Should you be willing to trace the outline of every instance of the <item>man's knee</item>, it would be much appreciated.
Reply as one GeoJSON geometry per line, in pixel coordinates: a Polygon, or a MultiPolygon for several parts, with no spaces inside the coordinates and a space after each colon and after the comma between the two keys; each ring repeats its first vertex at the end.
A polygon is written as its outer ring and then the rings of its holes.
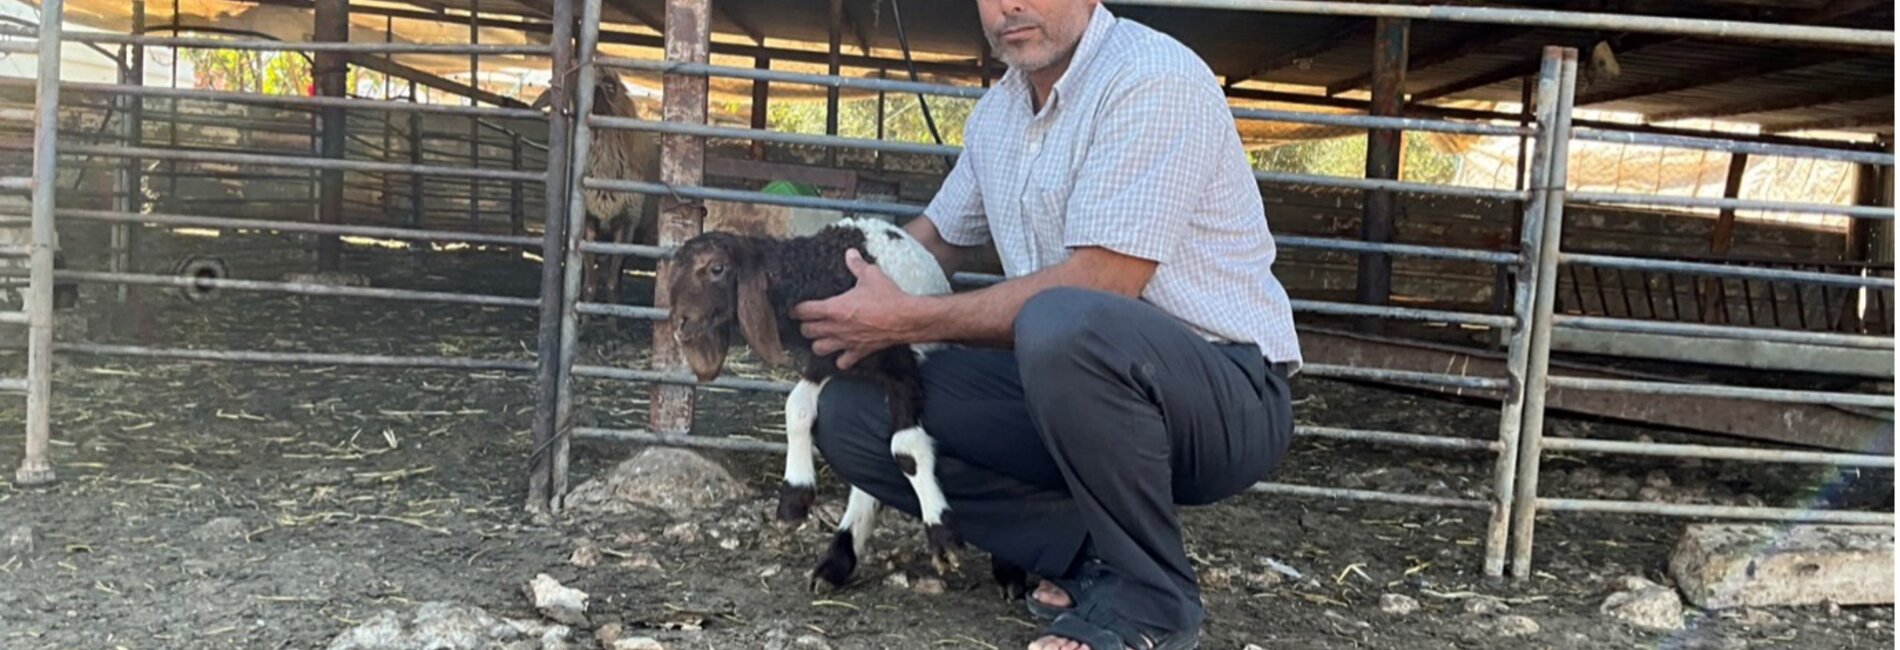
{"type": "Polygon", "coordinates": [[[1114,316],[1116,312],[1127,307],[1128,299],[1107,292],[1070,287],[1057,287],[1040,291],[1025,302],[1013,323],[1014,341],[1019,363],[1024,369],[1040,371],[1044,367],[1069,363],[1084,359],[1087,353],[1099,347],[1115,329],[1127,324],[1114,316]]]}
{"type": "Polygon", "coordinates": [[[826,462],[848,481],[857,483],[883,466],[892,464],[888,442],[890,417],[884,392],[878,386],[866,381],[834,377],[819,392],[816,422],[814,426],[814,444],[826,462]]]}

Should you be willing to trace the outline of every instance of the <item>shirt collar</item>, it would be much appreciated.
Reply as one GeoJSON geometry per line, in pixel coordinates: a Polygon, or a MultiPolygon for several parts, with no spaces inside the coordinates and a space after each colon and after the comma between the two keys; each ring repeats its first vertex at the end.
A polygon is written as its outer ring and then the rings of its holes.
{"type": "MultiPolygon", "coordinates": [[[[1067,68],[1054,85],[1045,110],[1053,110],[1067,92],[1085,73],[1088,66],[1093,60],[1108,32],[1114,25],[1117,19],[1107,8],[1105,3],[1098,3],[1092,14],[1067,68]]],[[[1034,91],[1024,71],[1011,66],[998,85],[1007,84],[1021,95],[1020,99],[1026,103],[1032,100],[1034,91]]]]}

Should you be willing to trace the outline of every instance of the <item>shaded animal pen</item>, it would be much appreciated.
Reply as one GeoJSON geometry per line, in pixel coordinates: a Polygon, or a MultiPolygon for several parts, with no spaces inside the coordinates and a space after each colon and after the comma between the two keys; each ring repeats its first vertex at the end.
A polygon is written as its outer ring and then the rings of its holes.
{"type": "MultiPolygon", "coordinates": [[[[54,352],[229,361],[506,370],[534,374],[537,397],[526,504],[533,510],[559,509],[568,490],[571,438],[782,453],[781,442],[700,435],[692,430],[696,389],[787,392],[791,385],[760,373],[700,384],[684,371],[667,329],[664,291],[642,306],[579,300],[582,255],[622,255],[664,261],[673,245],[703,230],[710,219],[749,204],[834,210],[899,218],[921,215],[923,206],[899,201],[791,196],[709,182],[708,149],[716,143],[766,143],[920,156],[955,156],[957,147],[827,135],[711,125],[706,90],[712,78],[964,98],[980,97],[984,88],[842,76],[835,21],[828,75],[711,65],[713,6],[704,0],[667,0],[660,21],[664,61],[605,55],[601,0],[554,2],[549,46],[256,42],[91,34],[61,37],[57,0],[46,2],[35,113],[1,115],[34,124],[34,181],[10,176],[0,188],[33,189],[29,309],[0,321],[28,325],[29,373],[3,386],[28,392],[27,451],[16,482],[35,485],[54,478],[47,451],[49,372],[54,352]],[[524,359],[187,349],[54,341],[54,280],[450,303],[537,310],[537,347],[524,359]],[[317,235],[320,271],[335,271],[339,237],[523,248],[539,262],[539,294],[528,297],[135,273],[131,230],[115,227],[109,271],[53,270],[54,221],[265,230],[317,235]],[[51,185],[60,155],[301,170],[315,222],[146,211],[126,197],[111,210],[58,208],[51,185]],[[169,120],[180,120],[179,100],[265,105],[302,109],[316,137],[304,155],[197,149],[174,140],[67,143],[58,130],[61,93],[170,100],[169,120]],[[319,97],[287,97],[116,84],[60,84],[56,52],[62,40],[140,46],[293,49],[316,54],[319,97]],[[523,107],[431,104],[346,98],[337,56],[399,53],[545,55],[556,86],[546,114],[523,107]],[[661,202],[656,246],[583,241],[584,190],[645,193],[661,202]],[[609,129],[660,133],[664,152],[660,182],[592,177],[573,162],[586,159],[596,133],[609,129]],[[646,120],[586,114],[604,69],[661,72],[665,80],[663,119],[646,120]],[[650,321],[653,339],[646,367],[583,362],[585,316],[650,321]],[[648,385],[650,404],[644,425],[579,425],[577,378],[648,385]],[[423,123],[433,115],[470,119],[467,152],[431,162],[423,123]],[[360,207],[403,218],[399,226],[346,224],[350,173],[368,174],[384,200],[360,207]],[[428,197],[469,188],[466,217],[429,218],[428,197]],[[353,136],[346,125],[367,114],[404,114],[409,121],[371,118],[375,128],[353,136]],[[483,156],[483,132],[502,134],[508,155],[483,156]],[[484,221],[483,202],[501,203],[506,224],[484,221]],[[369,160],[348,160],[352,141],[369,160]],[[529,236],[533,210],[541,236],[529,236]],[[578,82],[559,85],[576,69],[578,82]]],[[[1256,171],[1263,188],[1330,188],[1366,193],[1360,238],[1280,235],[1281,248],[1356,256],[1361,270],[1354,300],[1298,299],[1296,313],[1354,323],[1411,323],[1488,332],[1503,353],[1495,372],[1401,370],[1373,365],[1311,363],[1302,375],[1498,394],[1499,427],[1487,440],[1379,430],[1302,426],[1298,436],[1484,454],[1492,458],[1490,498],[1463,498],[1272,482],[1254,486],[1260,492],[1484,511],[1484,573],[1529,576],[1538,513],[1584,511],[1789,521],[1892,523],[1892,513],[1675,504],[1552,497],[1539,492],[1539,472],[1551,451],[1892,468],[1891,455],[1614,441],[1544,436],[1548,400],[1559,391],[1736,399],[1877,409],[1887,413],[1890,439],[1892,397],[1862,392],[1581,376],[1552,363],[1553,337],[1561,329],[1732,340],[1769,340],[1838,349],[1892,350],[1891,322],[1861,318],[1863,297],[1883,312],[1892,306],[1892,272],[1739,264],[1732,259],[1693,261],[1594,251],[1564,242],[1566,209],[1584,206],[1673,206],[1835,214],[1867,220],[1892,220],[1890,204],[1850,206],[1567,190],[1569,147],[1575,141],[1604,140],[1735,153],[1832,159],[1892,169],[1891,152],[1576,124],[1579,52],[1552,45],[1538,62],[1527,116],[1423,109],[1411,118],[1377,73],[1368,115],[1234,108],[1234,119],[1348,127],[1373,134],[1371,179],[1256,171]],[[1603,270],[1694,279],[1818,287],[1821,310],[1787,311],[1801,327],[1755,317],[1684,319],[1637,311],[1631,296],[1656,297],[1617,286],[1618,300],[1583,301],[1582,272],[1595,279],[1603,270]],[[1406,131],[1520,137],[1529,142],[1518,189],[1493,189],[1397,180],[1397,135],[1406,131]],[[1514,245],[1502,250],[1394,243],[1391,208],[1403,195],[1479,199],[1513,206],[1514,245]],[[1504,278],[1497,311],[1393,305],[1390,268],[1400,258],[1488,265],[1504,278]]],[[[1402,44],[1406,20],[1441,20],[1761,38],[1891,48],[1892,34],[1837,28],[1544,11],[1232,0],[1228,2],[1141,2],[1125,4],[1376,17],[1375,45],[1402,44]]],[[[348,17],[344,2],[321,0],[315,6],[320,36],[348,17]]],[[[955,279],[965,287],[994,283],[995,275],[965,273],[955,279]]],[[[135,171],[119,173],[121,191],[142,186],[135,171]]],[[[1781,319],[1781,293],[1772,293],[1770,313],[1781,319]]],[[[159,119],[137,101],[137,119],[159,119]]],[[[1726,303],[1695,303],[1699,315],[1726,303]]],[[[1674,291],[1662,302],[1684,312],[1674,291]]],[[[298,134],[293,118],[274,127],[298,134]]]]}

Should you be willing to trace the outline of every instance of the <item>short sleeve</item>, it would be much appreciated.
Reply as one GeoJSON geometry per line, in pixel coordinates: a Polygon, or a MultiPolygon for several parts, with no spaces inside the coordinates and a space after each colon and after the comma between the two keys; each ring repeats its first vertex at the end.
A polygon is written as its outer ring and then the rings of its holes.
{"type": "Polygon", "coordinates": [[[1124,81],[1103,100],[1104,113],[1097,118],[1086,160],[1080,165],[1067,206],[1064,242],[1070,248],[1096,246],[1163,264],[1169,262],[1178,249],[1213,174],[1214,157],[1222,154],[1218,130],[1235,128],[1225,103],[1187,76],[1173,73],[1151,73],[1124,81]]]}
{"type": "Polygon", "coordinates": [[[929,218],[945,241],[958,246],[978,246],[989,242],[989,231],[978,180],[974,169],[975,157],[967,145],[925,211],[925,215],[929,218]]]}

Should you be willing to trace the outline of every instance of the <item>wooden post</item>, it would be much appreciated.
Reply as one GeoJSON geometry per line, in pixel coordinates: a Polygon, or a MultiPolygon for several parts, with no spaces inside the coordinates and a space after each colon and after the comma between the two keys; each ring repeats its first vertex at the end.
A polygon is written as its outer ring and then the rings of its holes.
{"type": "MultiPolygon", "coordinates": [[[[769,82],[764,80],[756,80],[753,85],[752,98],[751,129],[762,130],[766,129],[768,120],[769,82]]],[[[754,160],[765,161],[765,142],[755,139],[750,145],[750,157],[754,160]]],[[[754,68],[760,70],[770,70],[770,58],[763,56],[755,57],[754,68]]]]}
{"type": "MultiPolygon", "coordinates": [[[[665,12],[665,59],[670,62],[708,63],[710,46],[710,0],[667,0],[665,12]]],[[[695,402],[694,387],[655,383],[650,389],[649,427],[659,434],[690,434],[695,402]]],[[[708,80],[704,77],[692,75],[666,75],[663,80],[663,116],[669,122],[703,124],[707,122],[708,80]]],[[[673,186],[697,186],[704,181],[704,140],[696,137],[670,134],[663,136],[662,182],[673,186]]],[[[665,195],[660,202],[659,246],[673,247],[699,234],[703,229],[704,205],[665,195]]],[[[653,363],[663,372],[684,372],[686,368],[670,322],[663,320],[653,323],[653,363]]],[[[655,283],[655,305],[664,308],[671,303],[665,283],[655,283]]],[[[657,269],[662,276],[667,273],[671,262],[663,260],[657,269]]]]}
{"type": "MultiPolygon", "coordinates": [[[[315,40],[319,42],[349,42],[349,0],[317,0],[315,4],[315,40]]],[[[346,97],[348,54],[339,52],[318,52],[315,56],[314,72],[318,95],[326,97],[346,97]]],[[[320,173],[318,216],[321,223],[334,225],[342,223],[344,191],[344,173],[339,170],[325,170],[320,173]]],[[[320,154],[323,159],[344,159],[346,146],[345,110],[338,107],[320,108],[320,154]]],[[[336,235],[322,235],[317,238],[318,272],[335,272],[340,270],[341,242],[336,235]]]]}
{"type": "MultiPolygon", "coordinates": [[[[1376,28],[1373,67],[1371,114],[1379,116],[1398,116],[1403,114],[1405,69],[1409,24],[1407,19],[1378,18],[1376,28]]],[[[1369,132],[1365,177],[1372,179],[1395,180],[1399,178],[1403,131],[1380,129],[1369,132]]],[[[1386,305],[1390,299],[1392,267],[1390,257],[1384,253],[1361,254],[1357,287],[1357,302],[1368,305],[1386,305]]],[[[1361,233],[1366,242],[1391,242],[1393,237],[1393,194],[1386,191],[1366,192],[1361,233]]],[[[1368,318],[1360,321],[1361,330],[1378,332],[1383,330],[1383,320],[1368,318]]]]}
{"type": "MultiPolygon", "coordinates": [[[[479,231],[482,201],[483,186],[480,179],[470,178],[469,183],[469,201],[467,215],[471,231],[479,231]]],[[[479,117],[471,115],[469,121],[469,140],[470,168],[481,168],[481,144],[482,135],[479,117]]],[[[480,0],[471,0],[468,27],[470,44],[480,45],[479,20],[481,13],[480,0]]],[[[479,90],[480,54],[470,53],[469,58],[471,76],[469,82],[471,87],[479,90]]],[[[472,95],[467,101],[470,107],[478,106],[479,102],[472,95]]]]}
{"type": "MultiPolygon", "coordinates": [[[[1495,268],[1492,306],[1494,313],[1509,313],[1514,302],[1511,295],[1515,285],[1508,267],[1500,265],[1495,268]]],[[[1537,80],[1536,76],[1527,76],[1522,79],[1520,98],[1521,109],[1519,125],[1527,127],[1535,120],[1534,96],[1537,80]]],[[[1529,136],[1519,136],[1514,179],[1514,190],[1525,191],[1527,182],[1529,136]]],[[[1511,233],[1507,244],[1522,241],[1523,221],[1521,217],[1527,208],[1523,200],[1513,202],[1512,214],[1520,216],[1511,220],[1511,233]]],[[[1501,332],[1497,340],[1501,342],[1509,336],[1501,332]]]]}
{"type": "MultiPolygon", "coordinates": [[[[1701,306],[1703,323],[1726,322],[1726,290],[1722,279],[1711,277],[1702,280],[1703,294],[1709,298],[1701,306]]],[[[1726,255],[1732,247],[1734,237],[1735,211],[1731,209],[1722,209],[1712,231],[1710,246],[1711,253],[1718,256],[1726,255]]],[[[1731,199],[1739,198],[1749,156],[1744,153],[1736,153],[1731,155],[1725,182],[1724,197],[1731,199]]]]}
{"type": "MultiPolygon", "coordinates": [[[[121,167],[115,201],[118,211],[132,213],[143,213],[144,207],[142,160],[126,159],[121,167]]],[[[114,224],[110,230],[111,247],[110,270],[119,273],[131,272],[133,262],[135,229],[129,224],[114,224]]],[[[136,95],[128,95],[123,98],[125,147],[142,147],[144,98],[136,95]]],[[[143,45],[130,45],[126,50],[130,59],[127,64],[125,84],[143,86],[145,50],[143,45]]],[[[133,30],[137,33],[144,34],[146,22],[146,0],[133,0],[131,17],[133,30]]],[[[123,304],[129,301],[131,292],[137,290],[130,285],[120,283],[115,290],[116,302],[123,304]]]]}

